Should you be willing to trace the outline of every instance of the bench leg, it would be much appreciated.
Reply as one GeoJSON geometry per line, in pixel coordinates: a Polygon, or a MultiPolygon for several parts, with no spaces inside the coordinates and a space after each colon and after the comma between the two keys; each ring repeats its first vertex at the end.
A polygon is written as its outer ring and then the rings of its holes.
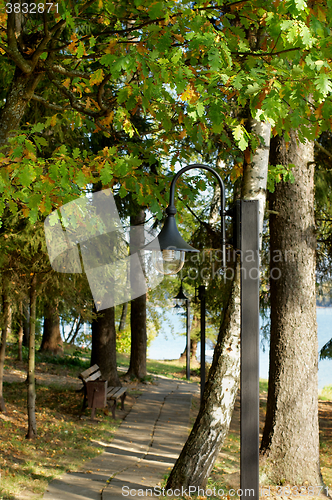
{"type": "Polygon", "coordinates": [[[116,399],[113,399],[115,400],[111,400],[113,401],[113,405],[111,405],[112,416],[114,420],[115,419],[115,415],[116,403],[116,399]]]}
{"type": "Polygon", "coordinates": [[[126,396],[126,391],[121,397],[121,410],[124,410],[124,403],[126,396]]]}
{"type": "Polygon", "coordinates": [[[82,407],[80,412],[79,419],[81,419],[83,413],[87,405],[87,396],[85,391],[84,395],[82,407]]]}
{"type": "Polygon", "coordinates": [[[95,409],[94,405],[91,410],[91,420],[94,420],[95,416],[96,407],[95,409]]]}

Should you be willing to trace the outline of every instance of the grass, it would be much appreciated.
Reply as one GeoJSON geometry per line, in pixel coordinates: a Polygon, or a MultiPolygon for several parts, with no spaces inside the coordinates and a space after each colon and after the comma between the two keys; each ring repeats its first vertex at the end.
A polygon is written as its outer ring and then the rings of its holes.
{"type": "Polygon", "coordinates": [[[323,401],[332,401],[332,385],[328,386],[326,386],[322,389],[319,392],[319,399],[323,401]]]}
{"type": "Polygon", "coordinates": [[[2,456],[0,498],[4,500],[14,500],[20,492],[27,490],[33,494],[33,498],[40,498],[51,480],[70,470],[77,470],[85,460],[91,459],[102,451],[103,447],[100,442],[110,442],[114,432],[121,421],[113,421],[102,412],[97,410],[99,425],[91,424],[90,420],[79,420],[77,416],[82,403],[82,394],[69,389],[59,388],[53,385],[49,387],[40,385],[37,387],[36,414],[38,436],[32,440],[26,440],[25,436],[27,431],[26,400],[26,383],[4,383],[4,391],[7,409],[7,413],[1,415],[0,433],[1,437],[0,452],[2,456]]]}
{"type": "MultiPolygon", "coordinates": [[[[169,378],[173,378],[186,379],[186,373],[185,362],[178,360],[159,360],[161,361],[147,359],[147,371],[152,374],[157,375],[167,376],[169,378]]],[[[129,367],[129,363],[130,359],[128,354],[117,354],[117,361],[119,365],[125,367],[129,367]]],[[[192,368],[191,366],[191,377],[192,381],[199,382],[199,370],[197,367],[198,363],[196,362],[192,368]]]]}

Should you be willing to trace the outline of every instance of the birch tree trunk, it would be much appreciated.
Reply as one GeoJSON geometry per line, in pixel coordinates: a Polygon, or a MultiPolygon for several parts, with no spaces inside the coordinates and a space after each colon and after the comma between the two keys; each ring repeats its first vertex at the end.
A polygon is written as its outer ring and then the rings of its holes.
{"type": "Polygon", "coordinates": [[[314,142],[299,143],[296,132],[292,131],[287,147],[284,139],[278,136],[272,140],[270,161],[274,165],[280,164],[287,165],[291,163],[295,165],[292,171],[296,182],[280,182],[271,196],[270,208],[277,213],[270,216],[270,232],[271,274],[270,282],[271,304],[271,329],[269,381],[266,420],[261,447],[264,477],[276,484],[288,483],[295,485],[307,484],[317,486],[322,485],[319,463],[318,394],[318,351],[316,313],[315,278],[315,259],[316,245],[314,211],[314,142]]]}
{"type": "Polygon", "coordinates": [[[36,291],[37,281],[37,276],[35,272],[31,280],[30,291],[30,323],[29,328],[30,332],[29,337],[29,345],[28,368],[28,388],[27,399],[28,421],[28,431],[26,437],[28,440],[37,436],[37,430],[35,410],[36,391],[35,384],[35,340],[36,318],[36,303],[37,295],[36,291]]]}
{"type": "MultiPolygon", "coordinates": [[[[223,322],[221,326],[208,379],[206,383],[202,404],[194,426],[186,443],[169,477],[166,488],[171,489],[193,486],[204,487],[228,432],[240,380],[240,270],[239,259],[235,264],[234,279],[230,288],[229,296],[223,322]]],[[[268,156],[267,151],[270,141],[270,124],[260,124],[253,119],[250,124],[252,132],[258,133],[263,139],[257,150],[251,154],[250,162],[245,165],[245,173],[243,178],[242,197],[247,200],[260,199],[260,233],[262,233],[262,228],[265,203],[266,183],[268,167],[268,156]]]]}
{"type": "Polygon", "coordinates": [[[267,122],[260,122],[251,118],[249,121],[249,127],[250,131],[262,139],[260,145],[253,155],[251,152],[249,162],[244,165],[243,179],[242,196],[243,200],[259,200],[259,220],[260,242],[260,250],[262,245],[262,236],[264,216],[266,201],[267,179],[268,173],[269,153],[270,145],[271,125],[267,122]]]}

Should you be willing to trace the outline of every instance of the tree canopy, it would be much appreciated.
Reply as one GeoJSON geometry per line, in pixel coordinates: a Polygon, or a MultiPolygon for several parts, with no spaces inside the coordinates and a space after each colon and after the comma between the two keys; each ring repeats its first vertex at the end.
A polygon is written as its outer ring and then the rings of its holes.
{"type": "Polygon", "coordinates": [[[312,139],[330,127],[331,101],[330,58],[330,0],[323,4],[301,0],[265,2],[261,0],[202,2],[151,1],[120,2],[96,1],[74,3],[61,1],[56,4],[37,4],[35,13],[31,3],[3,3],[1,24],[0,63],[3,75],[0,144],[5,148],[1,157],[1,212],[7,204],[12,211],[20,210],[33,221],[41,214],[48,214],[53,207],[79,195],[87,184],[99,180],[104,187],[116,187],[123,198],[130,190],[140,204],[148,205],[161,218],[160,205],[164,205],[163,184],[155,181],[162,174],[161,164],[172,170],[177,161],[188,161],[194,154],[210,159],[218,155],[227,158],[231,168],[241,171],[244,151],[247,157],[258,141],[246,131],[246,121],[249,116],[271,122],[274,135],[297,127],[301,137],[312,139]],[[91,146],[96,133],[104,136],[105,146],[96,152],[91,146]],[[63,137],[72,129],[77,138],[63,145],[58,138],[61,128],[63,137]],[[47,157],[43,152],[51,144],[47,157]]]}

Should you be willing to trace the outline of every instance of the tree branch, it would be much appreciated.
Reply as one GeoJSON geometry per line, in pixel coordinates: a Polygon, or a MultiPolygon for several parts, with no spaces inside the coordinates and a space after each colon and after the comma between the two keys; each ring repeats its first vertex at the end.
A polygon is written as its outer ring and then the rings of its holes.
{"type": "Polygon", "coordinates": [[[52,72],[48,69],[47,68],[47,73],[50,80],[57,88],[60,92],[61,93],[66,96],[69,100],[72,108],[81,113],[94,118],[99,118],[105,115],[105,114],[107,110],[102,110],[98,112],[88,111],[83,105],[79,103],[73,94],[73,93],[68,90],[64,87],[58,83],[51,73],[52,72]]]}
{"type": "Polygon", "coordinates": [[[7,29],[7,35],[8,47],[1,46],[18,67],[20,68],[23,73],[28,74],[32,73],[32,68],[29,62],[23,57],[18,48],[17,39],[15,33],[14,19],[14,15],[12,14],[8,14],[7,29]]]}
{"type": "Polygon", "coordinates": [[[47,100],[40,96],[38,96],[35,94],[33,94],[31,99],[41,103],[46,107],[53,110],[60,111],[65,111],[68,109],[64,107],[56,104],[50,103],[47,100]]]}
{"type": "Polygon", "coordinates": [[[332,158],[332,153],[330,152],[325,148],[316,140],[315,143],[320,150],[325,153],[328,157],[332,158]]]}
{"type": "Polygon", "coordinates": [[[273,56],[278,55],[296,50],[302,50],[302,48],[300,47],[294,47],[292,48],[286,49],[276,52],[250,52],[252,51],[244,52],[231,52],[232,55],[249,56],[264,57],[269,56],[273,56]]]}
{"type": "Polygon", "coordinates": [[[186,207],[190,212],[197,220],[203,227],[205,227],[208,232],[209,233],[214,236],[220,236],[211,226],[211,225],[206,222],[201,220],[184,201],[179,195],[178,198],[178,199],[182,201],[186,207]]]}
{"type": "Polygon", "coordinates": [[[99,105],[102,110],[107,110],[108,108],[103,105],[102,99],[104,92],[104,88],[106,84],[109,80],[111,78],[111,74],[107,75],[106,76],[101,83],[99,87],[97,97],[98,103],[99,105]]]}
{"type": "Polygon", "coordinates": [[[57,73],[61,74],[65,76],[72,77],[72,78],[79,77],[87,79],[91,78],[91,74],[80,71],[74,70],[68,70],[62,66],[57,64],[58,65],[55,65],[49,66],[49,69],[57,73]]]}

